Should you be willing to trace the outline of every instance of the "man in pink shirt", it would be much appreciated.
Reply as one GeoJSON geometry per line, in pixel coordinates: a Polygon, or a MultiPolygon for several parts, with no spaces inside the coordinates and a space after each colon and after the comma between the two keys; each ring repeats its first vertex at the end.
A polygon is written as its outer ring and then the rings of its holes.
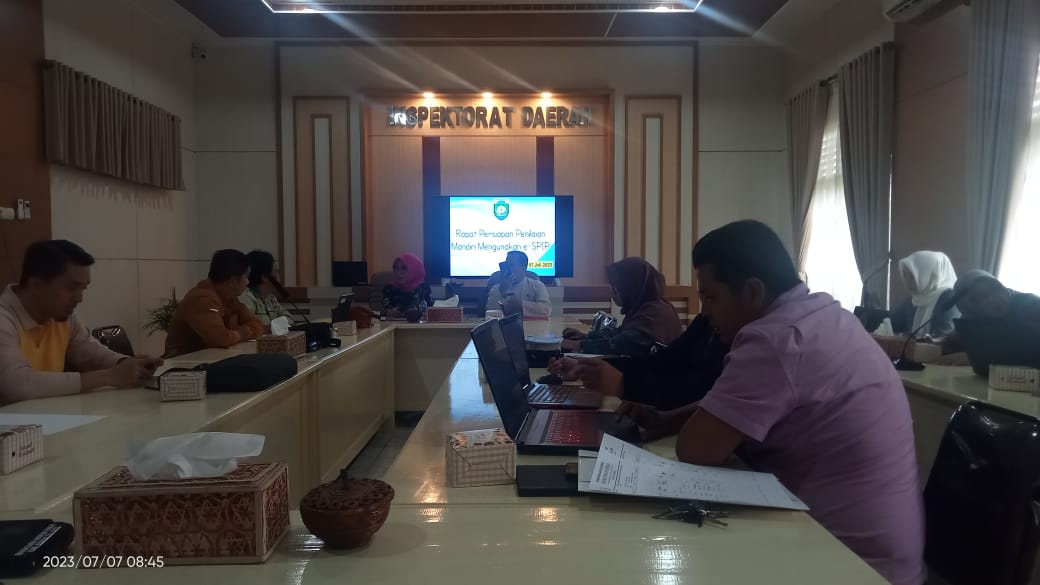
{"type": "Polygon", "coordinates": [[[703,314],[711,320],[723,342],[733,342],[721,376],[700,404],[664,413],[632,405],[621,406],[652,431],[679,433],[676,448],[679,460],[700,465],[722,465],[734,452],[757,470],[773,473],[810,507],[810,515],[895,585],[920,585],[926,576],[923,562],[924,524],[911,418],[905,391],[889,359],[856,319],[825,293],[810,294],[776,234],[762,222],[735,222],[709,233],[696,244],[693,254],[703,314]]]}

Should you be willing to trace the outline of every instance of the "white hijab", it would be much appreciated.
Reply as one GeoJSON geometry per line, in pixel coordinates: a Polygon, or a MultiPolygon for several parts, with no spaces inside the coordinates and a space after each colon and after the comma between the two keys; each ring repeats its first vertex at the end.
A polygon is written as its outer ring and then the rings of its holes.
{"type": "Polygon", "coordinates": [[[917,289],[911,294],[912,304],[916,309],[911,330],[915,330],[920,327],[931,318],[939,298],[945,291],[953,288],[957,280],[957,276],[950,260],[944,253],[931,251],[918,251],[899,261],[901,275],[908,273],[914,282],[904,282],[908,289],[917,289]]]}

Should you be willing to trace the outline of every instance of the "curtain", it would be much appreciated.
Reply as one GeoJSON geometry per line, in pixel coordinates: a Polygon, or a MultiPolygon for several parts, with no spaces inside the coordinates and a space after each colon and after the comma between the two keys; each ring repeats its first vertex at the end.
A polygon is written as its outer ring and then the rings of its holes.
{"type": "Polygon", "coordinates": [[[993,272],[998,268],[1013,193],[1023,180],[1024,164],[1022,158],[1028,135],[1035,67],[1035,52],[1029,50],[1031,35],[1028,5],[1031,0],[974,0],[971,5],[971,33],[968,80],[969,88],[968,207],[973,266],[993,272]]]}
{"type": "Polygon", "coordinates": [[[794,249],[800,271],[805,271],[807,234],[810,229],[810,207],[819,169],[821,148],[828,108],[829,85],[814,84],[788,100],[786,107],[788,164],[792,209],[794,249]]]}
{"type": "Polygon", "coordinates": [[[140,184],[171,190],[184,190],[179,117],[93,78],[57,62],[49,61],[44,64],[45,149],[48,161],[140,184]]]}
{"type": "Polygon", "coordinates": [[[828,292],[847,309],[852,310],[860,300],[862,284],[859,272],[856,266],[845,199],[840,142],[839,106],[838,102],[839,92],[834,92],[825,104],[824,130],[821,137],[821,145],[818,151],[818,172],[815,176],[808,213],[809,227],[806,236],[804,268],[807,284],[813,292],[828,292]]]}
{"type": "Polygon", "coordinates": [[[864,54],[839,69],[838,80],[840,103],[840,131],[846,204],[856,263],[863,282],[862,303],[867,306],[887,307],[889,292],[890,206],[894,93],[894,47],[890,42],[864,54]]]}
{"type": "Polygon", "coordinates": [[[1009,217],[1000,262],[999,278],[1006,286],[1020,291],[1040,294],[1040,271],[1036,270],[1036,254],[1040,247],[1040,232],[1037,228],[1036,218],[1040,218],[1040,70],[1037,70],[1034,90],[1029,138],[1025,153],[1025,174],[1023,182],[1018,186],[1011,201],[1009,217]]]}

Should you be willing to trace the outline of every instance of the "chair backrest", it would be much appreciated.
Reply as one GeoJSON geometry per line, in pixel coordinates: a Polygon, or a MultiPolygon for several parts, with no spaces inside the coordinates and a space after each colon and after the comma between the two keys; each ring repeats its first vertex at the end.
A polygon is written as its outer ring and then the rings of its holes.
{"type": "Polygon", "coordinates": [[[125,331],[121,326],[114,325],[94,329],[91,333],[100,343],[109,349],[118,353],[131,357],[136,357],[130,341],[125,331]]]}
{"type": "Polygon", "coordinates": [[[370,282],[369,306],[372,311],[379,312],[383,311],[383,288],[394,281],[395,276],[392,271],[388,272],[377,272],[372,275],[370,282]]]}
{"type": "Polygon", "coordinates": [[[665,299],[671,303],[679,315],[680,321],[684,327],[689,325],[699,312],[699,294],[696,286],[686,285],[669,285],[665,287],[665,299]]]}
{"type": "Polygon", "coordinates": [[[1036,490],[1040,473],[1040,419],[976,401],[962,404],[952,417],[943,436],[924,494],[927,532],[925,558],[931,570],[952,585],[985,583],[989,585],[1017,585],[1029,582],[1040,533],[1040,504],[1036,490]]]}

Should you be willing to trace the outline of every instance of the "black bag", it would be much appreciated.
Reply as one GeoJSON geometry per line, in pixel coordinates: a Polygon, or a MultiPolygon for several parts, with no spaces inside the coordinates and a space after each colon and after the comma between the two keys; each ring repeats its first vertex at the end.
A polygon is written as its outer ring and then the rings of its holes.
{"type": "Polygon", "coordinates": [[[208,364],[203,364],[194,369],[206,371],[206,393],[239,392],[252,392],[264,390],[295,375],[298,371],[296,358],[286,354],[270,353],[243,354],[208,364]]]}
{"type": "Polygon", "coordinates": [[[332,324],[326,323],[305,323],[290,327],[290,331],[301,331],[305,333],[306,341],[306,351],[311,352],[330,347],[336,348],[341,346],[341,340],[333,336],[332,324]]]}

